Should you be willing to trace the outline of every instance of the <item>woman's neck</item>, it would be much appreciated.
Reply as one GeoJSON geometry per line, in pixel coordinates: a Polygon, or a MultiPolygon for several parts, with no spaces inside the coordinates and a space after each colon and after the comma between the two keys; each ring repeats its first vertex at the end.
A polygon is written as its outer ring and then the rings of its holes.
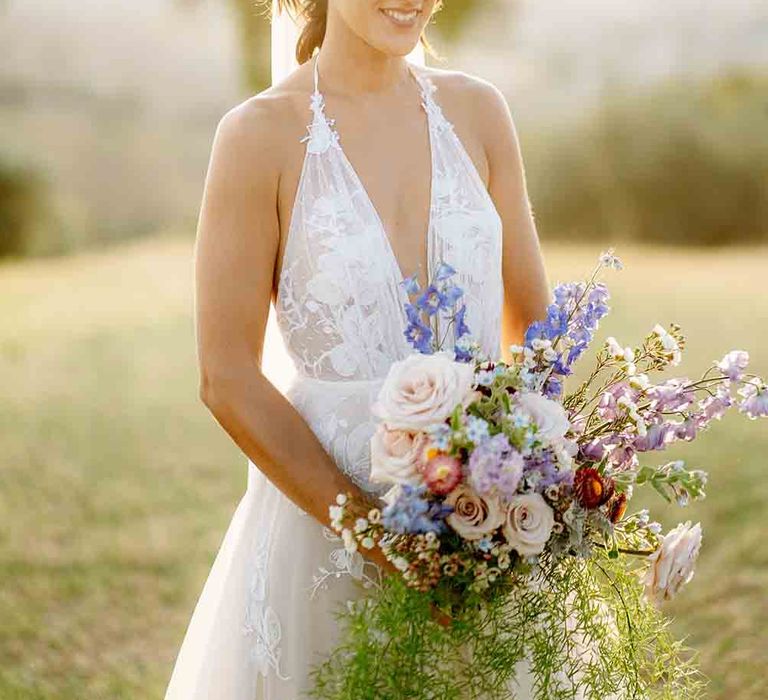
{"type": "Polygon", "coordinates": [[[369,45],[353,32],[349,28],[343,21],[330,22],[318,58],[318,69],[324,84],[333,86],[334,91],[354,94],[384,92],[402,83],[409,73],[404,57],[386,55],[369,45]]]}

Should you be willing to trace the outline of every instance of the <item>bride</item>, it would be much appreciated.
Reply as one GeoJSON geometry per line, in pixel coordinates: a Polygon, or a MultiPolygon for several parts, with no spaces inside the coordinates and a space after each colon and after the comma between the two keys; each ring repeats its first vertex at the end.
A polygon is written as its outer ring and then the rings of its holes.
{"type": "Polygon", "coordinates": [[[197,241],[197,321],[202,401],[249,459],[248,489],[236,512],[192,617],[165,700],[297,700],[311,689],[311,669],[335,643],[335,611],[389,571],[380,551],[351,555],[328,532],[328,507],[340,491],[373,501],[380,493],[367,480],[372,423],[369,408],[392,362],[407,356],[404,278],[414,275],[423,283],[440,260],[452,265],[465,292],[468,325],[488,356],[519,341],[530,321],[543,316],[549,291],[525,186],[518,144],[507,104],[494,86],[462,73],[428,69],[408,60],[437,6],[437,0],[278,0],[278,9],[298,12],[306,21],[297,46],[298,68],[272,87],[229,111],[218,125],[205,188],[197,241]],[[261,358],[270,302],[274,304],[281,335],[296,369],[296,378],[283,395],[261,373],[261,358]]]}

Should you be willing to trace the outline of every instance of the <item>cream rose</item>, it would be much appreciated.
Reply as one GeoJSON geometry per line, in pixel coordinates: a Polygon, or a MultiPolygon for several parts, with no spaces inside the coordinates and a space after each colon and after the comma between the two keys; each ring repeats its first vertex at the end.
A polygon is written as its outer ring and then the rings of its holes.
{"type": "Polygon", "coordinates": [[[446,355],[439,353],[432,355],[413,355],[393,364],[372,408],[373,414],[388,425],[389,429],[419,430],[443,421],[450,416],[458,404],[467,405],[475,398],[472,388],[474,369],[472,364],[456,362],[446,355]]]}
{"type": "Polygon", "coordinates": [[[403,430],[393,430],[384,425],[379,425],[371,440],[371,467],[370,480],[376,483],[409,484],[416,485],[422,480],[419,471],[419,465],[422,453],[428,438],[422,433],[415,433],[403,430]]]}
{"type": "Polygon", "coordinates": [[[535,392],[524,392],[516,395],[516,401],[531,417],[538,429],[538,433],[544,441],[553,442],[563,439],[571,426],[566,413],[562,405],[535,392]]]}
{"type": "Polygon", "coordinates": [[[689,582],[692,578],[702,539],[702,531],[699,522],[693,527],[690,522],[680,524],[665,536],[660,547],[649,558],[650,567],[644,579],[646,597],[657,604],[674,597],[683,585],[689,582]]]}
{"type": "Polygon", "coordinates": [[[478,540],[494,532],[504,522],[504,512],[498,500],[493,497],[483,497],[478,494],[466,484],[462,484],[452,491],[445,499],[445,504],[452,507],[454,511],[446,519],[449,525],[463,538],[469,540],[478,540]]]}
{"type": "Polygon", "coordinates": [[[522,556],[526,557],[538,555],[542,552],[551,535],[554,524],[554,514],[552,509],[538,493],[515,495],[510,501],[505,517],[502,532],[509,545],[522,556]]]}

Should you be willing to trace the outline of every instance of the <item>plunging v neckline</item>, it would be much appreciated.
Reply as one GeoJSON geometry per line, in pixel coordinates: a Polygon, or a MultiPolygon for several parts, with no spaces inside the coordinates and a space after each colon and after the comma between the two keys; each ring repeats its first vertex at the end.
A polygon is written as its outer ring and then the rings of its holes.
{"type": "MultiPolygon", "coordinates": [[[[429,282],[433,270],[434,230],[433,213],[435,209],[435,186],[436,172],[432,117],[427,106],[428,95],[426,87],[413,68],[406,60],[407,69],[419,88],[422,108],[426,116],[430,165],[430,180],[427,223],[425,235],[426,239],[426,258],[425,281],[429,282]]],[[[419,277],[424,261],[419,261],[416,271],[407,277],[396,254],[382,217],[369,192],[340,142],[338,134],[334,129],[336,146],[356,186],[363,194],[375,218],[378,231],[390,261],[398,276],[398,287],[402,288],[402,283],[411,276],[419,277]]],[[[325,107],[325,99],[319,88],[318,56],[315,56],[313,69],[314,75],[314,95],[325,107]]],[[[323,110],[322,115],[329,129],[333,130],[334,119],[329,119],[323,110]]],[[[403,290],[403,294],[407,299],[407,293],[403,290]]]]}

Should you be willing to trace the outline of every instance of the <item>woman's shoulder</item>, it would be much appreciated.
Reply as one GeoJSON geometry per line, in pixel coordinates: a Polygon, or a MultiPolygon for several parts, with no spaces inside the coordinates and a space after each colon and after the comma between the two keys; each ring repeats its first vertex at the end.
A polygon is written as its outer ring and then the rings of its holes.
{"type": "Polygon", "coordinates": [[[435,99],[446,117],[458,130],[466,146],[472,147],[473,142],[483,152],[486,163],[490,164],[500,157],[507,157],[508,151],[507,145],[516,143],[516,133],[510,110],[503,94],[494,84],[484,79],[459,71],[430,68],[422,68],[422,73],[435,87],[435,99]]]}
{"type": "Polygon", "coordinates": [[[477,113],[496,115],[509,114],[506,99],[498,87],[486,79],[460,71],[429,67],[419,68],[422,75],[428,79],[436,88],[436,98],[441,104],[477,113]]]}
{"type": "Polygon", "coordinates": [[[307,84],[303,71],[299,69],[284,81],[244,100],[228,110],[221,116],[216,128],[216,141],[225,141],[243,155],[257,155],[262,166],[274,156],[276,165],[285,158],[286,148],[290,144],[297,145],[305,133],[309,118],[309,106],[311,94],[311,84],[307,84]]]}

